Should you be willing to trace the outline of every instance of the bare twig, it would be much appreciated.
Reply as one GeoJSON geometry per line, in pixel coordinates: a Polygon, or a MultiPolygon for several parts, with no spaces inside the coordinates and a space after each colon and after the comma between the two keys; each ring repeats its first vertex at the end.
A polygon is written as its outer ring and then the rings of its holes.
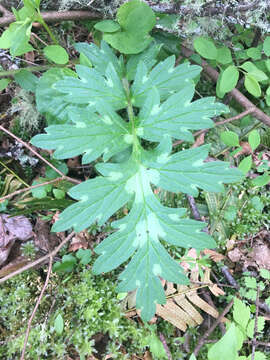
{"type": "Polygon", "coordinates": [[[228,305],[225,308],[214,323],[213,324],[204,334],[199,340],[197,345],[194,350],[194,355],[197,356],[199,351],[204,344],[205,344],[205,340],[208,338],[218,325],[219,323],[223,318],[230,310],[233,304],[234,300],[232,299],[228,305]]]}
{"type": "Polygon", "coordinates": [[[13,272],[2,278],[0,278],[0,284],[27,270],[28,270],[45,261],[49,258],[51,257],[53,258],[60,250],[64,245],[70,241],[75,234],[74,230],[73,232],[68,235],[54,250],[42,257],[32,262],[13,272]]]}
{"type": "MultiPolygon", "coordinates": [[[[254,112],[256,108],[254,107],[252,107],[242,112],[237,115],[230,118],[225,119],[221,121],[214,123],[214,126],[217,126],[234,121],[234,120],[238,120],[244,117],[249,114],[250,114],[254,112]]],[[[194,136],[198,136],[202,134],[203,133],[205,133],[211,129],[204,129],[198,131],[193,134],[194,136]]],[[[178,140],[173,143],[173,147],[178,145],[184,142],[184,140],[178,140]]]]}
{"type": "MultiPolygon", "coordinates": [[[[46,23],[52,23],[64,21],[75,20],[89,20],[97,19],[102,17],[102,15],[97,12],[91,11],[74,10],[72,11],[68,11],[62,12],[56,11],[42,12],[41,15],[43,19],[46,23]]],[[[4,14],[4,16],[0,18],[0,26],[6,26],[15,21],[15,17],[9,13],[10,14],[4,14]]]]}
{"type": "Polygon", "coordinates": [[[49,259],[49,264],[46,280],[40,294],[38,299],[36,303],[32,313],[29,319],[27,329],[25,334],[25,338],[23,348],[21,355],[20,360],[24,360],[25,353],[31,327],[32,322],[39,305],[41,301],[48,284],[52,269],[53,257],[54,256],[50,256],[49,259]]]}
{"type": "Polygon", "coordinates": [[[189,203],[190,208],[193,216],[195,220],[200,221],[202,221],[202,219],[197,207],[194,197],[190,195],[187,195],[187,199],[189,203]]]}
{"type": "Polygon", "coordinates": [[[255,356],[256,344],[257,346],[256,339],[258,326],[258,322],[259,304],[259,286],[257,287],[256,302],[256,309],[255,318],[254,329],[254,333],[252,341],[252,349],[251,360],[254,360],[255,356]]]}
{"type": "MultiPolygon", "coordinates": [[[[229,94],[231,94],[234,99],[243,107],[247,110],[251,108],[255,110],[252,112],[254,117],[265,124],[265,125],[270,126],[270,117],[258,108],[247,98],[237,89],[233,89],[229,94]]],[[[218,71],[217,71],[209,65],[206,61],[202,60],[202,66],[204,71],[213,81],[217,82],[219,75],[218,71]]],[[[188,58],[194,54],[192,50],[189,49],[182,45],[181,50],[183,55],[187,58],[188,58]]]]}
{"type": "Polygon", "coordinates": [[[237,289],[241,288],[240,287],[236,281],[231,274],[227,266],[222,266],[221,270],[226,279],[229,283],[229,284],[233,286],[237,289]]]}
{"type": "Polygon", "coordinates": [[[161,333],[160,332],[159,337],[162,343],[167,356],[168,360],[173,360],[172,355],[168,346],[165,338],[163,334],[161,333]]]}
{"type": "Polygon", "coordinates": [[[5,17],[11,16],[13,14],[8,10],[7,10],[4,6],[0,4],[0,14],[1,12],[4,16],[5,17]]]}
{"type": "Polygon", "coordinates": [[[15,139],[22,144],[29,150],[37,157],[45,163],[50,167],[63,178],[73,183],[80,184],[78,183],[82,183],[79,180],[71,178],[67,176],[58,169],[43,157],[29,145],[25,142],[12,133],[1,125],[0,124],[0,129],[10,136],[15,139]]]}

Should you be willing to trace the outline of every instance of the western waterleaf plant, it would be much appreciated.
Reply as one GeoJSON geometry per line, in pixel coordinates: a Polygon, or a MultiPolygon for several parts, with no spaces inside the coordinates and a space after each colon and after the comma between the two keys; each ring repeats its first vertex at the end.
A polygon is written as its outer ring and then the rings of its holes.
{"type": "Polygon", "coordinates": [[[76,65],[76,72],[64,69],[52,69],[43,75],[37,86],[36,94],[39,110],[46,114],[47,118],[61,122],[46,129],[47,133],[35,136],[31,144],[46,149],[55,149],[54,158],[61,159],[82,155],[83,165],[99,159],[96,169],[100,175],[75,186],[69,192],[69,196],[79,201],[64,210],[51,230],[59,232],[72,228],[76,231],[81,231],[96,222],[101,225],[127,203],[132,204],[128,215],[111,223],[115,231],[94,249],[99,256],[93,267],[94,273],[108,272],[131,259],[119,277],[118,291],[125,292],[137,289],[136,304],[144,320],[148,320],[154,315],[156,303],[164,304],[166,300],[160,277],[172,282],[186,284],[188,280],[179,264],[171,258],[164,246],[165,243],[186,248],[215,248],[215,241],[203,231],[204,223],[186,218],[186,208],[170,208],[163,205],[153,191],[157,186],[171,192],[181,192],[197,196],[199,188],[207,191],[218,192],[223,190],[223,183],[239,181],[242,175],[240,171],[221,161],[205,162],[211,145],[176,152],[172,151],[172,138],[193,141],[192,130],[204,129],[214,126],[210,118],[228,110],[223,104],[215,103],[213,96],[191,102],[195,92],[193,80],[202,71],[199,66],[186,63],[174,67],[176,58],[172,56],[154,66],[154,62],[149,60],[149,53],[156,54],[152,45],[139,55],[131,55],[126,62],[121,55],[119,59],[106,43],[102,42],[100,48],[93,44],[77,44],[76,49],[87,58],[92,66],[76,65]]]}

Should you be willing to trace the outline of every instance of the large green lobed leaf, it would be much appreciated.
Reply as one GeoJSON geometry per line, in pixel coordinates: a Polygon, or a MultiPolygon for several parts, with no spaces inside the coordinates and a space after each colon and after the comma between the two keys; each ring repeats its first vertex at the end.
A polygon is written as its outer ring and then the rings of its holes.
{"type": "Polygon", "coordinates": [[[87,58],[94,68],[78,65],[75,73],[64,74],[57,71],[46,72],[36,90],[38,107],[44,112],[66,119],[67,123],[50,126],[46,129],[47,133],[35,136],[32,140],[33,145],[48,149],[55,149],[54,157],[61,159],[82,155],[82,163],[89,163],[103,156],[104,162],[97,163],[96,168],[100,175],[72,188],[68,193],[72,198],[78,201],[64,210],[53,227],[53,231],[62,231],[72,228],[78,232],[96,223],[103,225],[117,211],[127,204],[130,209],[128,215],[111,223],[115,231],[96,247],[95,251],[99,256],[92,270],[97,274],[110,271],[130,260],[119,277],[120,281],[118,290],[122,292],[137,289],[136,300],[137,308],[141,310],[142,320],[149,320],[154,315],[156,303],[164,304],[166,300],[160,277],[173,282],[185,284],[189,281],[177,261],[171,258],[165,247],[165,243],[179,247],[200,249],[216,247],[214,240],[203,231],[206,224],[186,218],[186,209],[180,208],[170,208],[162,205],[153,190],[156,186],[172,192],[183,192],[197,197],[199,189],[215,192],[223,191],[223,183],[239,181],[243,173],[223,161],[206,162],[210,146],[206,145],[201,147],[172,153],[172,138],[193,141],[192,130],[203,129],[213,126],[211,118],[227,110],[222,104],[215,103],[213,97],[192,101],[194,90],[193,80],[200,72],[202,68],[185,63],[174,67],[175,58],[171,57],[153,67],[156,61],[149,61],[149,54],[157,54],[157,49],[154,44],[139,55],[129,57],[126,69],[122,59],[118,58],[106,44],[102,42],[100,50],[94,45],[80,44],[76,46],[87,58]],[[147,149],[143,148],[141,138],[158,144],[147,149]],[[50,104],[55,105],[54,110],[44,104],[43,95],[50,104]],[[45,83],[49,84],[49,89],[45,89],[45,83]],[[118,163],[111,161],[119,158],[118,163]]]}

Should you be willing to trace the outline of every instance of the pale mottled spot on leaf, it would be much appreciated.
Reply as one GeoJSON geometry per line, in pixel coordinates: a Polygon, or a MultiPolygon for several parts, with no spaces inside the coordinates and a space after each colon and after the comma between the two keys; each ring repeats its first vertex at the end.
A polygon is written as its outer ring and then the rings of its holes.
{"type": "Polygon", "coordinates": [[[83,202],[87,202],[89,198],[89,196],[88,195],[84,195],[80,197],[80,200],[83,202]]]}
{"type": "Polygon", "coordinates": [[[159,113],[160,108],[158,104],[155,104],[150,114],[151,116],[155,115],[159,113]]]}
{"type": "Polygon", "coordinates": [[[142,136],[144,133],[144,129],[142,127],[138,127],[140,128],[137,128],[137,134],[138,136],[142,136]]]}
{"type": "Polygon", "coordinates": [[[162,269],[160,265],[161,264],[154,264],[153,267],[153,271],[154,275],[159,276],[162,274],[162,269]]]}
{"type": "Polygon", "coordinates": [[[200,159],[196,161],[191,164],[193,167],[201,167],[204,163],[202,159],[200,159]]]}
{"type": "Polygon", "coordinates": [[[114,84],[113,86],[113,83],[111,79],[107,79],[107,85],[112,88],[113,88],[114,84]]]}
{"type": "Polygon", "coordinates": [[[111,181],[116,181],[122,178],[123,176],[123,174],[119,172],[110,172],[109,175],[111,181]]]}
{"type": "Polygon", "coordinates": [[[133,142],[133,135],[129,134],[125,134],[127,135],[124,135],[123,140],[124,138],[124,142],[128,144],[132,144],[133,142]]]}
{"type": "Polygon", "coordinates": [[[174,221],[178,221],[179,219],[179,215],[177,214],[170,214],[168,215],[170,219],[174,221]]]}
{"type": "Polygon", "coordinates": [[[76,126],[75,124],[76,128],[86,128],[86,124],[83,122],[76,122],[76,126]]]}
{"type": "Polygon", "coordinates": [[[160,155],[157,157],[157,163],[166,163],[168,160],[168,155],[170,154],[166,153],[164,153],[160,155]]]}
{"type": "Polygon", "coordinates": [[[136,287],[140,287],[141,285],[141,281],[137,279],[136,282],[136,287]]]}
{"type": "Polygon", "coordinates": [[[146,76],[144,76],[142,80],[142,84],[146,83],[148,81],[148,77],[146,76]]]}
{"type": "Polygon", "coordinates": [[[102,118],[102,121],[107,124],[110,125],[113,123],[109,116],[108,115],[104,115],[102,118]]]}
{"type": "Polygon", "coordinates": [[[90,155],[88,154],[92,153],[93,149],[86,149],[85,152],[85,154],[90,155]]]}
{"type": "Polygon", "coordinates": [[[172,66],[168,71],[169,75],[170,74],[174,72],[174,68],[172,66]]]}

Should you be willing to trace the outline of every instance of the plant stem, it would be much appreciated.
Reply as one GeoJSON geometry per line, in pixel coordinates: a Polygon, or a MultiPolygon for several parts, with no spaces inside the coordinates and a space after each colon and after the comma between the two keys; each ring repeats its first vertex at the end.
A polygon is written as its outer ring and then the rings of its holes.
{"type": "Polygon", "coordinates": [[[129,85],[128,80],[125,78],[123,78],[123,85],[126,92],[127,100],[128,104],[127,105],[127,112],[129,120],[130,123],[132,128],[133,144],[133,152],[137,157],[139,153],[140,144],[138,140],[137,133],[136,134],[135,118],[133,110],[133,108],[131,100],[129,85]]]}
{"type": "Polygon", "coordinates": [[[55,36],[53,34],[49,27],[46,23],[41,15],[40,10],[38,10],[38,14],[37,21],[42,25],[49,35],[54,44],[59,45],[59,43],[55,36]]]}

